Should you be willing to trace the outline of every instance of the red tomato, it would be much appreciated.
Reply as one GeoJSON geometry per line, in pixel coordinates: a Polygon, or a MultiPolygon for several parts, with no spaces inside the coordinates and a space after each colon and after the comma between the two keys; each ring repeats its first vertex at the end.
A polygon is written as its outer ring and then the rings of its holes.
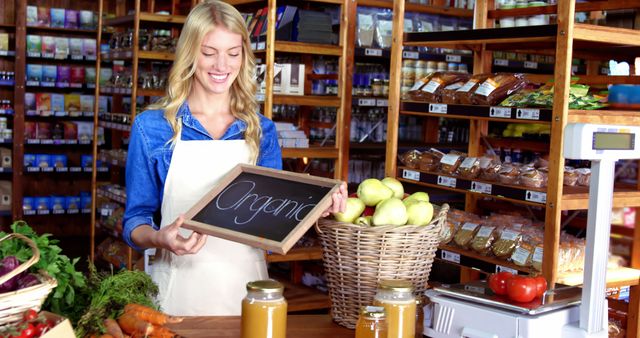
{"type": "Polygon", "coordinates": [[[530,277],[515,276],[507,281],[507,294],[510,299],[515,301],[525,303],[530,302],[536,297],[537,291],[536,281],[530,277]]]}
{"type": "Polygon", "coordinates": [[[35,328],[33,324],[29,323],[20,331],[20,332],[19,336],[16,337],[21,338],[30,338],[34,337],[35,333],[35,328]]]}
{"type": "Polygon", "coordinates": [[[25,311],[23,315],[23,320],[27,322],[30,321],[31,321],[37,318],[38,314],[34,309],[29,309],[25,311]]]}
{"type": "Polygon", "coordinates": [[[507,295],[507,281],[514,276],[511,272],[502,271],[502,272],[491,274],[489,278],[489,286],[494,293],[500,295],[507,295]]]}
{"type": "Polygon", "coordinates": [[[546,279],[542,276],[536,276],[538,277],[534,277],[534,279],[536,283],[536,290],[537,288],[536,296],[538,297],[542,297],[547,289],[547,283],[546,279]]]}
{"type": "Polygon", "coordinates": [[[38,337],[42,335],[50,329],[50,327],[45,323],[38,323],[35,327],[35,337],[38,337]]]}

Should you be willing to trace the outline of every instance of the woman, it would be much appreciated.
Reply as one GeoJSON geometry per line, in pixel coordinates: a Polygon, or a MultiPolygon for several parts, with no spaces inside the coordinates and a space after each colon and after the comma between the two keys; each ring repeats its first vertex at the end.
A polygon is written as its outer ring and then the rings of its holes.
{"type": "MultiPolygon", "coordinates": [[[[209,0],[195,6],[184,24],[177,46],[174,63],[169,75],[167,95],[136,118],[132,127],[126,170],[127,201],[123,235],[126,242],[135,249],[157,248],[151,271],[152,278],[159,286],[159,302],[162,309],[171,315],[239,315],[241,300],[245,294],[245,286],[248,281],[268,278],[263,251],[241,244],[181,229],[184,213],[212,188],[231,169],[240,162],[281,169],[281,154],[273,122],[257,113],[258,107],[255,97],[256,84],[252,78],[255,64],[248,33],[241,15],[230,5],[219,1],[209,0]],[[161,224],[154,223],[154,213],[160,209],[161,224]]],[[[345,211],[346,189],[344,184],[340,193],[334,194],[331,212],[345,211]]]]}

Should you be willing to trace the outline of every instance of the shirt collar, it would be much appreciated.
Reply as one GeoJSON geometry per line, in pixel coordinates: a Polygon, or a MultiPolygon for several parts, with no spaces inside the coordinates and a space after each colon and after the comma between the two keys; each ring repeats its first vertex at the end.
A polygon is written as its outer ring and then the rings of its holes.
{"type": "MultiPolygon", "coordinates": [[[[208,133],[195,117],[192,114],[190,110],[187,102],[185,101],[180,107],[177,112],[176,117],[178,119],[182,118],[183,126],[194,129],[207,135],[209,135],[208,133]]],[[[228,139],[240,133],[243,133],[246,129],[246,123],[241,120],[236,118],[226,131],[221,140],[228,139]]]]}

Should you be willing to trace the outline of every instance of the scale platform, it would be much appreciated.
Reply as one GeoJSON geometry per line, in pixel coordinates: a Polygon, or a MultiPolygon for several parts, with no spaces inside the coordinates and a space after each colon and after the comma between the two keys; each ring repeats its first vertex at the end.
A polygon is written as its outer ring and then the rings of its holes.
{"type": "Polygon", "coordinates": [[[520,303],[512,301],[503,296],[495,295],[484,280],[461,284],[444,284],[436,286],[432,289],[427,291],[426,295],[432,303],[425,305],[425,318],[423,334],[428,337],[441,338],[467,337],[472,338],[485,338],[542,337],[547,338],[562,337],[562,329],[566,324],[577,321],[579,317],[579,307],[581,296],[581,289],[577,287],[559,287],[551,294],[545,296],[544,301],[540,298],[528,303],[520,303]]]}

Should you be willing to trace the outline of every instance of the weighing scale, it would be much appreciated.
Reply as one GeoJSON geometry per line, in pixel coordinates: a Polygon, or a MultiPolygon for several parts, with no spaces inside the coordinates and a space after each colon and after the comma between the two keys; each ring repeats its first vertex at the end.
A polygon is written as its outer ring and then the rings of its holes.
{"type": "Polygon", "coordinates": [[[491,292],[484,281],[462,284],[437,286],[425,293],[432,303],[425,306],[424,335],[435,338],[536,338],[540,337],[547,338],[606,338],[608,334],[607,303],[605,295],[607,262],[608,258],[615,162],[621,159],[640,159],[640,127],[634,126],[583,124],[568,124],[565,129],[565,136],[563,154],[566,159],[591,160],[591,170],[583,287],[556,288],[547,292],[544,297],[525,304],[512,302],[491,292]]]}

